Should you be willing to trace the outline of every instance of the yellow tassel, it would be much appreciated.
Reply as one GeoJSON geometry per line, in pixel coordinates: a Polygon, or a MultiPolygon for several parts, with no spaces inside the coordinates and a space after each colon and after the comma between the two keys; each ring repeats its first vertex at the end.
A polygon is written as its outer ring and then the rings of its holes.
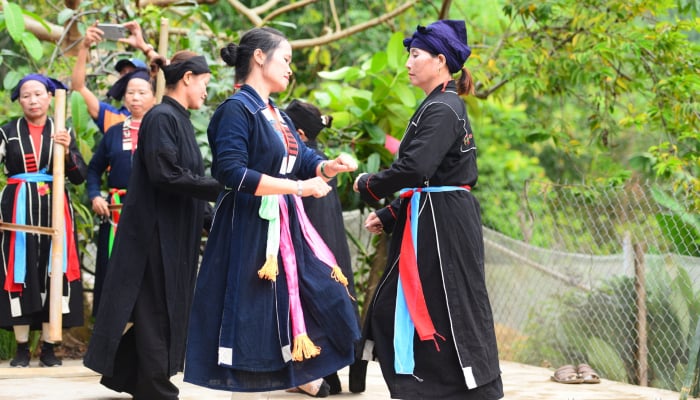
{"type": "Polygon", "coordinates": [[[348,280],[343,273],[341,269],[338,265],[335,265],[332,269],[331,277],[335,279],[338,282],[346,286],[348,285],[348,280]]]}
{"type": "Polygon", "coordinates": [[[317,356],[321,353],[321,348],[315,345],[311,340],[306,333],[294,337],[294,342],[292,354],[292,361],[302,361],[305,359],[309,359],[317,356]]]}
{"type": "Polygon", "coordinates": [[[267,279],[272,281],[276,281],[276,277],[279,273],[277,261],[277,257],[271,255],[266,257],[267,258],[265,263],[262,268],[258,271],[259,278],[263,279],[267,279]]]}

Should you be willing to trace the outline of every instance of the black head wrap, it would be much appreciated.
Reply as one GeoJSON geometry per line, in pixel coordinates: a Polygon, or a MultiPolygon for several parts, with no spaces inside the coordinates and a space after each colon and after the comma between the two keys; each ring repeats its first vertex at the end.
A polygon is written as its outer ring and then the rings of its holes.
{"type": "Polygon", "coordinates": [[[61,82],[53,78],[48,77],[44,75],[33,73],[35,74],[29,74],[22,78],[12,91],[11,96],[11,101],[14,101],[19,98],[20,90],[24,83],[28,81],[34,80],[39,82],[43,84],[50,93],[55,94],[55,89],[62,89],[67,90],[67,87],[61,82]]]}
{"type": "Polygon", "coordinates": [[[182,78],[187,71],[191,71],[193,74],[197,75],[211,72],[205,58],[202,56],[195,56],[185,61],[172,64],[162,67],[164,73],[166,84],[175,84],[182,78]]]}
{"type": "Polygon", "coordinates": [[[150,81],[151,78],[150,73],[147,69],[140,68],[126,74],[116,81],[107,93],[107,96],[116,100],[121,101],[126,91],[129,81],[136,78],[151,82],[150,81]]]}
{"type": "Polygon", "coordinates": [[[311,104],[299,101],[294,99],[285,110],[285,113],[290,117],[296,128],[301,129],[309,140],[315,140],[315,139],[323,128],[331,126],[332,121],[332,117],[328,116],[323,116],[318,108],[311,104]]]}
{"type": "Polygon", "coordinates": [[[419,25],[414,33],[412,37],[404,39],[403,44],[407,49],[416,48],[423,50],[435,55],[441,54],[445,56],[449,71],[453,74],[461,70],[464,64],[471,54],[471,50],[467,43],[467,35],[465,22],[461,20],[440,20],[425,27],[419,25]]]}

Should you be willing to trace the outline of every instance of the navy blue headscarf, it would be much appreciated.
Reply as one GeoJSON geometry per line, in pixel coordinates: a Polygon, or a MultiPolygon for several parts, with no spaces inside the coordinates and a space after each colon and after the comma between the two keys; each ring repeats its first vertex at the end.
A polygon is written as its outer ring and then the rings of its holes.
{"type": "Polygon", "coordinates": [[[126,91],[129,81],[136,78],[142,79],[146,81],[151,82],[151,78],[149,70],[143,68],[139,68],[126,74],[117,80],[107,93],[107,96],[112,98],[118,101],[121,101],[126,91]]]}
{"type": "Polygon", "coordinates": [[[45,76],[45,75],[33,73],[34,74],[29,74],[22,78],[12,91],[11,97],[11,101],[14,101],[18,99],[20,94],[20,90],[23,84],[27,82],[32,80],[37,81],[43,84],[50,93],[55,94],[55,89],[62,89],[67,90],[67,87],[63,83],[56,79],[45,76]]]}
{"type": "Polygon", "coordinates": [[[425,27],[419,25],[414,33],[412,37],[404,39],[403,43],[407,50],[411,48],[417,48],[428,52],[435,55],[441,54],[445,56],[449,71],[453,74],[461,70],[464,64],[471,54],[471,50],[467,43],[466,23],[462,20],[439,20],[425,27]]]}

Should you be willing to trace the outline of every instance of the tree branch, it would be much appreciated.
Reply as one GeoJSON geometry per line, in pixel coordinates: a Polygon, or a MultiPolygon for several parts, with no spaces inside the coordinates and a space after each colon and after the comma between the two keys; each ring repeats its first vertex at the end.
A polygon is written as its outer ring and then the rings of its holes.
{"type": "Polygon", "coordinates": [[[309,4],[317,2],[319,0],[303,0],[283,6],[273,11],[261,20],[261,24],[257,26],[265,25],[269,21],[278,16],[292,10],[303,7],[309,4]]]}
{"type": "Polygon", "coordinates": [[[409,0],[394,10],[364,23],[355,25],[346,29],[316,38],[294,40],[290,42],[293,49],[307,48],[325,44],[350,36],[358,32],[363,31],[393,18],[409,9],[415,4],[417,0],[409,0]]]}

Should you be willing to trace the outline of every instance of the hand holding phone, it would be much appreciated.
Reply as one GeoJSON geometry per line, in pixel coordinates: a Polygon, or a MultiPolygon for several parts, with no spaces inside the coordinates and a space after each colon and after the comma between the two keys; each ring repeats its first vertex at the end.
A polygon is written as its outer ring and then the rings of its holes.
{"type": "Polygon", "coordinates": [[[123,25],[119,24],[105,24],[99,23],[96,27],[103,32],[103,39],[108,40],[117,41],[122,38],[126,38],[128,30],[123,25]]]}

